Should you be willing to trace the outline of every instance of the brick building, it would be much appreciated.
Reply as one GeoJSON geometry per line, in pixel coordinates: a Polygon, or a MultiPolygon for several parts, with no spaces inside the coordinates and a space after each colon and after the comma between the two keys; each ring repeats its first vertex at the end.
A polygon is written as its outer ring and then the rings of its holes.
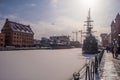
{"type": "Polygon", "coordinates": [[[105,47],[109,46],[109,39],[108,41],[109,38],[107,33],[103,33],[100,35],[101,37],[102,46],[105,47]]]}
{"type": "Polygon", "coordinates": [[[111,26],[111,39],[113,45],[116,41],[116,45],[120,46],[120,14],[118,13],[114,21],[112,21],[111,26]]]}
{"type": "Polygon", "coordinates": [[[0,33],[0,47],[4,47],[5,45],[5,34],[0,33]]]}
{"type": "Polygon", "coordinates": [[[33,45],[33,40],[34,34],[32,30],[29,25],[25,25],[18,23],[10,21],[7,19],[6,20],[6,21],[1,31],[1,32],[5,34],[5,42],[6,46],[10,46],[23,47],[29,47],[33,45]]]}

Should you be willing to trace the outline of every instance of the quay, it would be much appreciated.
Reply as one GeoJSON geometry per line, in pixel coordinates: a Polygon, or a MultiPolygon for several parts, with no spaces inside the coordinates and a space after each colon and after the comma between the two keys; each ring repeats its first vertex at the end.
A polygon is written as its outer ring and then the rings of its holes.
{"type": "Polygon", "coordinates": [[[120,57],[119,55],[117,59],[116,57],[116,59],[112,57],[112,53],[110,51],[109,53],[105,52],[104,55],[104,64],[103,73],[101,77],[101,80],[120,80],[120,57]]]}
{"type": "Polygon", "coordinates": [[[84,65],[78,72],[74,72],[73,74],[73,78],[70,79],[72,80],[120,80],[120,56],[116,57],[118,58],[113,58],[112,55],[112,53],[110,52],[107,53],[104,49],[104,51],[102,51],[96,55],[93,59],[89,59],[89,62],[84,65]]]}

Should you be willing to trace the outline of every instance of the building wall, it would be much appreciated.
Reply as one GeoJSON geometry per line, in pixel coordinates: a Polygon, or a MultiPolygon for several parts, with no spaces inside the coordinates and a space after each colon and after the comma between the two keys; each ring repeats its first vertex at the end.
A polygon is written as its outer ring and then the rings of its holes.
{"type": "Polygon", "coordinates": [[[112,45],[111,36],[111,32],[108,36],[108,46],[112,47],[110,46],[112,46],[111,43],[112,45]]]}
{"type": "Polygon", "coordinates": [[[4,47],[5,45],[5,34],[1,33],[0,34],[0,47],[4,47]]]}
{"type": "Polygon", "coordinates": [[[118,13],[114,21],[112,21],[111,26],[111,43],[112,41],[111,45],[114,45],[115,42],[117,43],[115,45],[120,46],[120,34],[119,36],[120,32],[120,17],[119,13],[118,13]]]}
{"type": "Polygon", "coordinates": [[[116,35],[116,26],[114,22],[114,20],[111,25],[111,41],[113,41],[115,39],[116,35]]]}
{"type": "Polygon", "coordinates": [[[33,44],[33,35],[31,34],[26,33],[22,33],[21,37],[22,39],[21,38],[22,42],[22,45],[25,46],[32,46],[33,44]]]}
{"type": "Polygon", "coordinates": [[[102,46],[105,47],[109,46],[109,39],[108,41],[109,38],[107,33],[103,33],[99,36],[101,36],[102,42],[102,46]]]}
{"type": "Polygon", "coordinates": [[[33,35],[31,34],[19,32],[12,32],[11,37],[12,38],[11,41],[10,41],[12,46],[23,47],[29,47],[33,45],[33,35]]]}
{"type": "Polygon", "coordinates": [[[4,25],[4,26],[1,31],[1,33],[5,34],[5,46],[8,45],[8,46],[12,45],[11,42],[11,37],[12,31],[10,27],[9,28],[9,23],[5,24],[4,25]]]}
{"type": "Polygon", "coordinates": [[[12,35],[12,45],[21,46],[22,46],[22,35],[21,37],[22,33],[18,32],[13,32],[12,35]]]}

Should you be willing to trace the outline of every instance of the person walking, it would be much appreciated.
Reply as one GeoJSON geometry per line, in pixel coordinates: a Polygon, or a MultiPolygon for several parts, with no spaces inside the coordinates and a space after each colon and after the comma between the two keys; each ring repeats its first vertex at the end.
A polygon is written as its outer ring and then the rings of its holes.
{"type": "Polygon", "coordinates": [[[114,59],[114,47],[112,45],[111,50],[111,52],[114,59]]]}
{"type": "Polygon", "coordinates": [[[107,53],[108,53],[110,49],[109,48],[107,45],[106,49],[107,53]]]}
{"type": "Polygon", "coordinates": [[[118,58],[118,56],[120,53],[120,46],[118,46],[117,49],[116,55],[115,53],[116,58],[118,58]]]}
{"type": "Polygon", "coordinates": [[[116,46],[114,46],[114,55],[116,59],[118,56],[117,50],[118,50],[116,46]]]}

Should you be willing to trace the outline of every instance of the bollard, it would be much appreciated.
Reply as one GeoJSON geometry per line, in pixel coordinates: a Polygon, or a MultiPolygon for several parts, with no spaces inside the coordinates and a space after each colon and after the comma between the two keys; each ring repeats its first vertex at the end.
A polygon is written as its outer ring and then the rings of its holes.
{"type": "Polygon", "coordinates": [[[86,75],[85,80],[90,80],[90,70],[88,65],[87,64],[86,71],[86,75]]]}
{"type": "Polygon", "coordinates": [[[78,73],[74,72],[73,75],[74,80],[79,80],[80,76],[80,73],[78,73]]]}
{"type": "Polygon", "coordinates": [[[91,80],[94,80],[94,71],[95,73],[94,69],[95,71],[95,66],[93,61],[92,60],[91,67],[91,80]]]}
{"type": "Polygon", "coordinates": [[[95,73],[98,73],[98,59],[96,54],[95,59],[95,73]]]}

